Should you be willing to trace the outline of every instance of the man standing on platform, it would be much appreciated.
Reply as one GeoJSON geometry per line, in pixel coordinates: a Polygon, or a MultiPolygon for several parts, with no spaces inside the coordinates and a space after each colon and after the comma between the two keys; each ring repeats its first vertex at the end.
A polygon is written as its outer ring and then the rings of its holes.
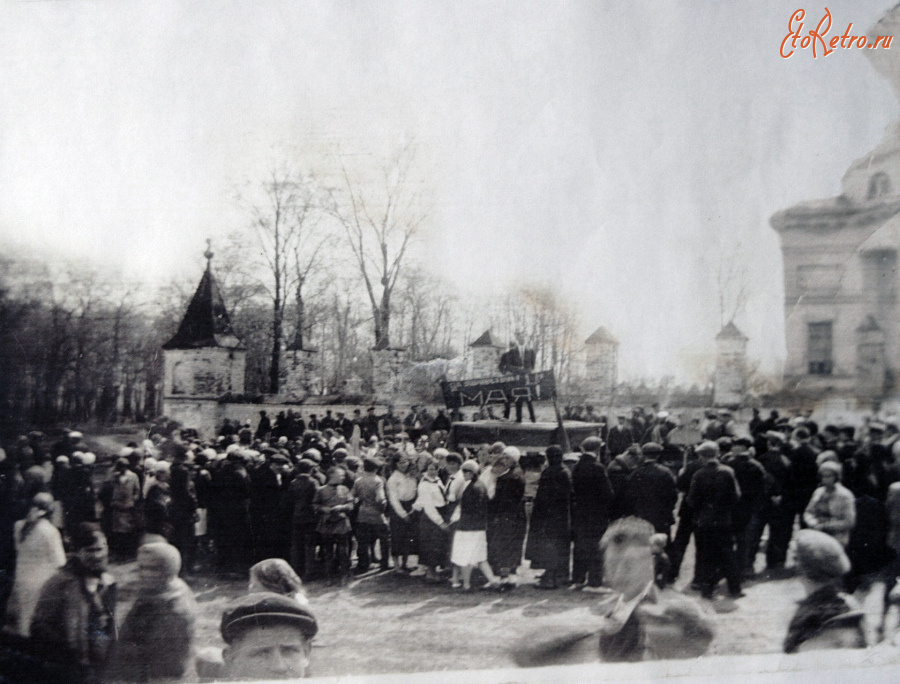
{"type": "MultiPolygon", "coordinates": [[[[536,358],[535,351],[524,347],[524,337],[521,332],[516,332],[516,338],[510,342],[509,349],[500,357],[499,370],[503,373],[511,373],[521,377],[534,371],[536,358]]],[[[515,397],[516,411],[516,422],[522,423],[522,404],[527,403],[530,419],[532,423],[536,422],[532,401],[530,397],[515,397]]],[[[504,420],[509,418],[512,401],[507,399],[504,410],[504,420]]]]}

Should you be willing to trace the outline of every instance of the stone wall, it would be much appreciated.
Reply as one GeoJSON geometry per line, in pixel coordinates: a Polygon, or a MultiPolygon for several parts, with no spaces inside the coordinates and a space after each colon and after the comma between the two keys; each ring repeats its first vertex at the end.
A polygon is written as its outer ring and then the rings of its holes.
{"type": "Polygon", "coordinates": [[[245,352],[241,350],[231,350],[223,348],[203,348],[187,350],[164,350],[164,397],[176,396],[193,397],[218,397],[227,393],[242,394],[244,389],[245,352]]]}
{"type": "Polygon", "coordinates": [[[224,405],[219,403],[217,399],[207,399],[167,396],[163,402],[163,413],[168,417],[181,423],[184,428],[194,428],[202,438],[207,439],[215,437],[217,429],[223,421],[224,415],[224,405]]]}

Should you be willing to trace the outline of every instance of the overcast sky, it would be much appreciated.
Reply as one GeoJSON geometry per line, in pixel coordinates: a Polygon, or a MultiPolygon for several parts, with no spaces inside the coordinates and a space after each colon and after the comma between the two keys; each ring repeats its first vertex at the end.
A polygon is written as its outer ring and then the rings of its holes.
{"type": "MultiPolygon", "coordinates": [[[[859,50],[842,50],[814,60],[809,50],[783,60],[777,52],[797,2],[446,2],[153,2],[142,3],[53,1],[0,3],[0,236],[27,247],[120,266],[154,284],[196,272],[206,237],[220,238],[247,221],[231,200],[235,186],[262,173],[284,149],[299,149],[311,163],[328,150],[378,155],[414,137],[427,160],[437,208],[420,250],[432,266],[467,292],[498,298],[505,287],[530,279],[555,281],[580,307],[585,336],[602,323],[620,339],[621,376],[692,375],[710,362],[719,321],[714,273],[717,260],[737,243],[750,268],[754,295],[736,322],[751,339],[750,353],[768,369],[777,369],[784,355],[782,274],[778,239],[767,223],[773,212],[801,201],[837,195],[847,166],[875,146],[898,113],[897,100],[859,50]]],[[[891,0],[828,1],[836,26],[866,29],[893,4],[891,0]]],[[[824,8],[806,5],[811,29],[824,8]]]]}

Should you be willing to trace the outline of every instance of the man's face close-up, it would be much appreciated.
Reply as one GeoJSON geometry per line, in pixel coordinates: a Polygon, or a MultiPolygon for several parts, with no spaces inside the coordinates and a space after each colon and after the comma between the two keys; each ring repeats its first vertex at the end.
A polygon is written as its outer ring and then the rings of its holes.
{"type": "Polygon", "coordinates": [[[310,643],[296,626],[272,625],[249,627],[227,648],[224,654],[230,678],[240,680],[289,679],[305,677],[309,663],[310,643]]]}

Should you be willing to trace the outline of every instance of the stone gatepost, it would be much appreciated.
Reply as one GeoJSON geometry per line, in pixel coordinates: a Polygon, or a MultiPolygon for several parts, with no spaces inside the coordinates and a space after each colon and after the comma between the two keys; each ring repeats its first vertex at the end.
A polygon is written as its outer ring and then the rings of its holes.
{"type": "Polygon", "coordinates": [[[602,404],[609,404],[612,399],[617,381],[617,361],[619,342],[601,325],[585,342],[585,378],[589,398],[602,404]]]}
{"type": "Polygon", "coordinates": [[[290,349],[282,353],[280,387],[279,396],[283,396],[288,400],[298,401],[316,393],[319,384],[317,358],[318,353],[316,349],[306,348],[304,349],[290,349]]]}
{"type": "Polygon", "coordinates": [[[714,385],[714,405],[719,406],[727,406],[738,405],[742,403],[747,389],[748,371],[746,352],[748,339],[732,322],[728,322],[716,337],[717,352],[714,385]]]}
{"type": "Polygon", "coordinates": [[[493,341],[491,331],[487,330],[476,340],[469,347],[470,354],[466,377],[471,378],[483,378],[497,375],[499,371],[499,363],[504,347],[498,345],[493,341]]]}

